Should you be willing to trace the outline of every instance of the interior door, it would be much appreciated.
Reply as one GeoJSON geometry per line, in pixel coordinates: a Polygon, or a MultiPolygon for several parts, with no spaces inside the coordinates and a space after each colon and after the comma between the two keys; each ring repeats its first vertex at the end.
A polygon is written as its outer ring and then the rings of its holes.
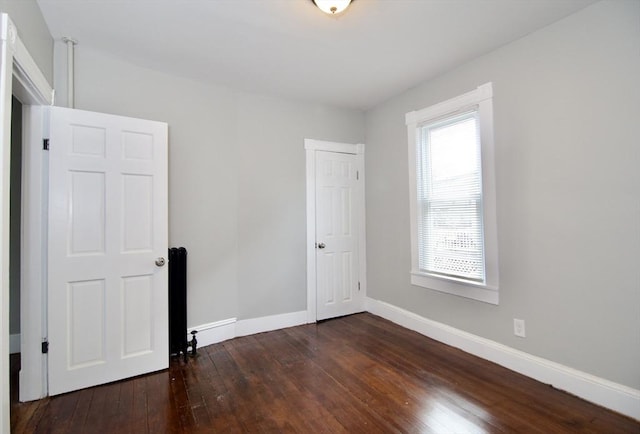
{"type": "Polygon", "coordinates": [[[50,107],[48,270],[49,395],[53,395],[118,380],[168,367],[168,334],[167,267],[164,263],[168,248],[167,185],[167,124],[163,123],[71,109],[50,107]]]}
{"type": "Polygon", "coordinates": [[[357,201],[358,177],[356,155],[343,153],[319,151],[316,154],[316,250],[317,284],[316,307],[318,320],[351,314],[363,311],[364,305],[364,291],[360,289],[358,247],[358,210],[357,201]]]}

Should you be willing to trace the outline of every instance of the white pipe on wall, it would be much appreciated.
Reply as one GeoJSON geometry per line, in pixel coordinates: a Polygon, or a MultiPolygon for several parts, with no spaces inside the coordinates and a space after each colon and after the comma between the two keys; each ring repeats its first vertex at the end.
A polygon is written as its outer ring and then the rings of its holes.
{"type": "Polygon", "coordinates": [[[73,39],[64,36],[61,40],[67,44],[67,87],[68,97],[67,106],[70,108],[75,108],[74,82],[74,47],[77,43],[77,41],[73,39]]]}

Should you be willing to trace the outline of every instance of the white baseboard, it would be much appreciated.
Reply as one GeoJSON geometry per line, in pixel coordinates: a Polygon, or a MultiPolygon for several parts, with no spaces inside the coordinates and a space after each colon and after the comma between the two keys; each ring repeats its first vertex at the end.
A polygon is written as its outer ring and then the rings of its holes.
{"type": "Polygon", "coordinates": [[[232,318],[228,319],[210,323],[204,324],[194,327],[188,329],[188,340],[192,339],[190,333],[194,330],[198,332],[196,337],[199,347],[218,343],[236,337],[235,331],[236,323],[236,318],[232,318]]]}
{"type": "Polygon", "coordinates": [[[498,343],[423,317],[390,304],[367,297],[367,309],[370,313],[380,316],[404,327],[474,355],[493,362],[512,370],[575,395],[584,399],[638,420],[640,420],[640,391],[614,382],[526,353],[498,343]]]}
{"type": "Polygon", "coordinates": [[[300,312],[295,312],[252,319],[241,320],[236,323],[236,336],[244,336],[264,332],[300,325],[307,323],[307,311],[298,311],[300,312]]]}
{"type": "Polygon", "coordinates": [[[21,352],[21,335],[19,334],[11,334],[10,337],[10,353],[12,354],[21,352]]]}
{"type": "Polygon", "coordinates": [[[244,320],[239,320],[232,318],[215,322],[192,327],[187,330],[188,334],[188,339],[191,339],[191,331],[198,331],[197,338],[199,348],[200,347],[217,343],[237,337],[260,333],[304,324],[307,322],[307,311],[301,311],[244,320]]]}

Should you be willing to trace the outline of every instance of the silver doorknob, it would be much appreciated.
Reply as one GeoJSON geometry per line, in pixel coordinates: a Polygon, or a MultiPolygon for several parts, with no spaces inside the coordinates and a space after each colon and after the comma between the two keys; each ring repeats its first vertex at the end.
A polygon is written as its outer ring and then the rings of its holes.
{"type": "Polygon", "coordinates": [[[320,249],[324,249],[326,247],[325,243],[321,243],[316,246],[320,249]]]}
{"type": "Polygon", "coordinates": [[[161,257],[160,257],[155,260],[155,262],[156,266],[161,267],[165,265],[165,258],[161,257]]]}

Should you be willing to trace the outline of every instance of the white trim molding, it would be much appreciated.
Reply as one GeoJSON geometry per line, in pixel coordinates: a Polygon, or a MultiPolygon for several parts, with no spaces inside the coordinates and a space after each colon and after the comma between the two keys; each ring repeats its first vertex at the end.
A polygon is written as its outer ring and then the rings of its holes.
{"type": "Polygon", "coordinates": [[[198,331],[196,338],[198,342],[198,347],[206,346],[221,342],[238,337],[276,330],[306,324],[307,315],[306,311],[294,312],[249,319],[241,320],[237,320],[237,318],[231,318],[215,322],[200,325],[188,328],[186,333],[189,339],[192,331],[198,331]]]}
{"type": "Polygon", "coordinates": [[[319,151],[352,154],[356,155],[356,163],[360,179],[357,202],[358,209],[358,240],[359,276],[360,288],[366,296],[367,285],[366,276],[366,241],[365,194],[364,187],[365,183],[364,144],[352,144],[324,141],[312,139],[304,139],[304,145],[306,153],[306,217],[307,239],[306,243],[307,249],[307,323],[313,323],[317,320],[316,297],[317,291],[316,280],[317,276],[316,271],[316,203],[315,199],[316,183],[316,152],[319,151]]]}
{"type": "Polygon", "coordinates": [[[236,323],[236,317],[193,327],[187,329],[187,335],[189,340],[191,331],[197,331],[196,339],[197,339],[199,347],[206,346],[225,341],[236,337],[235,331],[236,323]]]}
{"type": "Polygon", "coordinates": [[[286,328],[305,324],[307,319],[307,311],[297,311],[299,312],[294,312],[250,319],[239,320],[236,325],[236,336],[238,337],[286,328]]]}
{"type": "Polygon", "coordinates": [[[13,40],[17,37],[17,31],[6,14],[0,14],[0,433],[10,432],[9,357],[10,338],[9,333],[9,228],[10,177],[9,173],[10,165],[10,136],[12,81],[12,70],[14,46],[13,40]]]}
{"type": "Polygon", "coordinates": [[[640,391],[536,356],[423,317],[393,305],[367,297],[367,311],[382,317],[404,327],[446,344],[460,349],[471,354],[490,361],[544,383],[630,417],[640,421],[640,391]]]}
{"type": "MultiPolygon", "coordinates": [[[[8,325],[8,307],[9,289],[8,285],[9,237],[9,169],[11,109],[11,96],[16,95],[24,105],[43,104],[52,104],[54,92],[20,38],[19,31],[7,14],[1,13],[0,18],[0,165],[2,175],[0,179],[0,246],[0,313],[0,432],[8,432],[10,428],[9,377],[8,357],[10,344],[8,325]]],[[[32,380],[20,370],[20,386],[21,400],[23,390],[32,387],[22,387],[25,382],[39,383],[32,389],[47,387],[40,381],[43,377],[39,375],[32,380]]],[[[22,352],[23,370],[31,355],[22,352]]],[[[29,339],[22,330],[22,344],[29,339]]],[[[29,289],[29,291],[42,291],[41,287],[29,289]]],[[[21,288],[21,299],[25,293],[21,288]]],[[[36,357],[42,358],[42,353],[36,357]]],[[[22,266],[29,267],[30,263],[22,266]]]]}
{"type": "Polygon", "coordinates": [[[25,104],[43,104],[52,105],[54,101],[54,91],[42,73],[24,45],[22,41],[18,38],[15,45],[14,62],[13,77],[18,83],[13,93],[25,104]]]}
{"type": "Polygon", "coordinates": [[[0,40],[7,45],[7,66],[10,66],[12,70],[12,77],[16,81],[11,83],[12,87],[10,90],[18,97],[23,104],[29,104],[52,105],[54,101],[54,91],[32,57],[24,44],[18,34],[18,30],[7,14],[1,14],[0,17],[1,22],[0,27],[0,40]]]}
{"type": "Polygon", "coordinates": [[[336,142],[324,141],[312,139],[304,139],[304,144],[305,150],[310,151],[316,151],[316,150],[329,152],[333,152],[355,154],[364,154],[365,144],[351,144],[336,142]]]}

